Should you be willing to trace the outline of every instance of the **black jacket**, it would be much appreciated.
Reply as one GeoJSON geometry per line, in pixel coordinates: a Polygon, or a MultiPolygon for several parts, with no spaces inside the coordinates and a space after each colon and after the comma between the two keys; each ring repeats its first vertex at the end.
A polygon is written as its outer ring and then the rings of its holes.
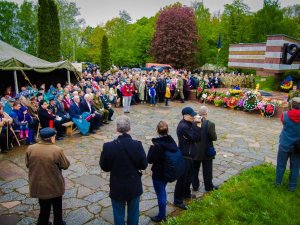
{"type": "Polygon", "coordinates": [[[196,123],[189,122],[183,119],[179,122],[177,129],[177,132],[179,147],[184,157],[189,157],[194,158],[196,152],[195,143],[201,141],[201,128],[197,127],[196,123]]]}
{"type": "Polygon", "coordinates": [[[49,127],[49,121],[51,120],[53,120],[57,117],[54,115],[52,115],[48,113],[48,111],[42,108],[40,108],[38,114],[40,122],[42,128],[49,127]]]}
{"type": "Polygon", "coordinates": [[[147,158],[149,164],[153,164],[151,169],[152,171],[152,175],[153,179],[159,180],[163,180],[164,182],[164,169],[165,151],[167,150],[172,152],[176,152],[178,149],[177,145],[174,140],[170,135],[166,135],[168,136],[164,136],[152,139],[153,144],[150,148],[148,153],[147,158]]]}
{"type": "Polygon", "coordinates": [[[116,140],[110,142],[104,143],[99,163],[102,170],[106,172],[110,172],[110,197],[115,200],[120,201],[127,201],[140,196],[143,192],[141,178],[137,170],[142,170],[146,169],[147,165],[147,161],[145,152],[142,145],[140,141],[133,140],[130,135],[124,134],[119,136],[116,140]]]}
{"type": "Polygon", "coordinates": [[[217,140],[217,136],[214,123],[208,120],[204,120],[202,124],[201,140],[203,141],[199,142],[196,142],[195,144],[196,150],[196,154],[194,160],[199,161],[210,160],[214,158],[215,157],[209,157],[206,155],[207,149],[207,143],[209,146],[213,146],[213,141],[215,141],[217,140]],[[207,129],[207,135],[206,132],[206,123],[208,124],[207,129]]]}

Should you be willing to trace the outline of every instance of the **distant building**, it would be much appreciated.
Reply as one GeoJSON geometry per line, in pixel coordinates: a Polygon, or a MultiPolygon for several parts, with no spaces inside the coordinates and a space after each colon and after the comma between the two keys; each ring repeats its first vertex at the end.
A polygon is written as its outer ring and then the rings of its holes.
{"type": "Polygon", "coordinates": [[[234,68],[251,69],[255,69],[258,75],[267,76],[272,76],[279,75],[283,73],[288,70],[300,70],[300,40],[289,36],[279,34],[281,35],[267,35],[267,43],[251,43],[231,44],[229,48],[229,56],[228,67],[234,68]]]}

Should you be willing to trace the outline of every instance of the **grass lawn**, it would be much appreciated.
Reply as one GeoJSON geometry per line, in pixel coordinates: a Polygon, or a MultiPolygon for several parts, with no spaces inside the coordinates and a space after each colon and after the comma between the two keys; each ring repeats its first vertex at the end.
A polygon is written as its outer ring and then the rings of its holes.
{"type": "Polygon", "coordinates": [[[259,89],[262,90],[269,91],[276,90],[275,78],[272,76],[267,77],[255,76],[255,80],[256,84],[259,83],[260,87],[259,89]]]}
{"type": "Polygon", "coordinates": [[[218,225],[252,224],[271,225],[300,225],[300,191],[299,189],[294,192],[289,192],[287,188],[288,177],[286,172],[283,185],[277,188],[273,185],[275,177],[275,167],[269,164],[264,164],[244,171],[241,174],[231,178],[217,190],[205,195],[202,199],[194,201],[189,205],[189,209],[176,217],[169,218],[166,223],[174,225],[180,224],[185,225],[218,225]]]}

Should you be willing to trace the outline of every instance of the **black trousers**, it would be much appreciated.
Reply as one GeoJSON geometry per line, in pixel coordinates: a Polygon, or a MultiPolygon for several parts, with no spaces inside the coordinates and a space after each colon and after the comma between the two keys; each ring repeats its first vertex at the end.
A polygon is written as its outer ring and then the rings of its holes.
{"type": "Polygon", "coordinates": [[[2,151],[4,151],[11,148],[12,138],[13,140],[13,135],[11,131],[9,129],[8,132],[8,139],[7,137],[7,133],[6,129],[8,128],[5,127],[4,126],[0,135],[0,147],[2,151]]]}
{"type": "Polygon", "coordinates": [[[184,158],[185,164],[184,172],[181,177],[177,180],[175,187],[174,196],[174,202],[175,204],[179,204],[183,203],[184,198],[190,198],[191,196],[191,191],[190,186],[192,181],[193,165],[193,160],[184,158]]]}
{"type": "Polygon", "coordinates": [[[200,187],[199,178],[199,172],[201,164],[202,163],[203,178],[204,182],[205,190],[208,191],[209,191],[213,189],[212,176],[212,164],[213,166],[212,160],[196,161],[194,159],[193,163],[194,167],[193,171],[192,182],[193,189],[197,189],[200,187]]]}
{"type": "Polygon", "coordinates": [[[56,225],[61,225],[63,224],[62,215],[62,196],[59,197],[50,199],[39,199],[40,211],[40,212],[37,225],[48,225],[49,221],[50,213],[51,209],[51,205],[53,206],[54,222],[53,224],[56,225]]]}

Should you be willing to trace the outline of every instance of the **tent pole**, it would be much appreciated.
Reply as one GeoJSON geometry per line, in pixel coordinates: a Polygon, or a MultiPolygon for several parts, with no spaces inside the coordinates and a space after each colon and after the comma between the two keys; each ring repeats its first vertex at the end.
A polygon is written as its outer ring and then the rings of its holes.
{"type": "Polygon", "coordinates": [[[15,69],[14,72],[14,78],[15,88],[16,94],[19,94],[18,83],[17,75],[17,71],[15,69]]]}
{"type": "Polygon", "coordinates": [[[70,86],[71,81],[70,83],[70,72],[71,71],[67,70],[67,75],[68,83],[70,86]]]}

